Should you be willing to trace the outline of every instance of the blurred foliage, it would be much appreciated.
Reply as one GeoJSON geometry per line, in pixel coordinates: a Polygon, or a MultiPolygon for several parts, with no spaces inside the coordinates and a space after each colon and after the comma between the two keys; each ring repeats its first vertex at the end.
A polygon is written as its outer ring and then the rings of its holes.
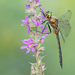
{"type": "MultiPolygon", "coordinates": [[[[22,22],[21,20],[25,19],[25,15],[28,15],[25,12],[25,4],[28,4],[27,0],[1,0],[0,3],[0,75],[30,75],[30,66],[29,62],[35,62],[35,58],[32,55],[34,54],[31,52],[28,54],[26,54],[26,50],[22,50],[19,48],[23,45],[22,40],[28,38],[29,36],[27,32],[27,27],[21,27],[22,22]]],[[[74,36],[75,30],[75,12],[74,8],[75,6],[75,0],[44,0],[40,0],[42,4],[42,7],[45,7],[45,11],[47,11],[48,10],[53,12],[53,16],[56,16],[57,18],[63,14],[68,10],[71,10],[72,12],[71,22],[71,26],[72,28],[70,33],[68,37],[65,39],[66,41],[64,44],[62,40],[60,37],[62,51],[63,59],[63,68],[62,70],[59,64],[59,60],[58,47],[56,36],[53,33],[53,32],[45,38],[45,42],[47,42],[42,45],[45,46],[45,50],[43,55],[47,55],[43,60],[46,64],[47,69],[45,71],[45,75],[75,75],[75,34],[74,36]]]]}

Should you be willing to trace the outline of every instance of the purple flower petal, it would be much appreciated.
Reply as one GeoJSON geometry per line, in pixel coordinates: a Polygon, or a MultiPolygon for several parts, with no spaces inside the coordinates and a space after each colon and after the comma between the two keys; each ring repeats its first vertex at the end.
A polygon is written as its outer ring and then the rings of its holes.
{"type": "Polygon", "coordinates": [[[39,25],[41,29],[43,29],[43,25],[39,25]]]}
{"type": "Polygon", "coordinates": [[[46,16],[42,15],[43,19],[45,19],[45,17],[46,16]]]}
{"type": "Polygon", "coordinates": [[[41,22],[45,19],[40,19],[39,22],[41,22]]]}
{"type": "Polygon", "coordinates": [[[36,49],[32,48],[32,52],[36,51],[34,50],[36,49]]]}
{"type": "Polygon", "coordinates": [[[42,40],[43,39],[49,34],[45,34],[42,36],[42,40]]]}
{"type": "Polygon", "coordinates": [[[28,4],[26,4],[26,9],[29,9],[30,7],[30,5],[28,4]]]}
{"type": "Polygon", "coordinates": [[[45,41],[42,39],[41,42],[42,43],[45,41]]]}
{"type": "Polygon", "coordinates": [[[40,26],[40,28],[43,28],[43,25],[41,25],[41,22],[44,20],[42,19],[38,21],[34,20],[32,21],[34,22],[36,26],[40,26]]]}
{"type": "Polygon", "coordinates": [[[28,46],[23,46],[19,49],[23,49],[28,48],[28,46]]]}
{"type": "Polygon", "coordinates": [[[30,15],[27,17],[30,18],[32,16],[34,16],[34,14],[30,15]]]}
{"type": "Polygon", "coordinates": [[[27,24],[27,21],[26,20],[22,20],[23,24],[27,24]]]}
{"type": "Polygon", "coordinates": [[[30,52],[30,48],[29,48],[26,53],[26,54],[30,52]]]}
{"type": "Polygon", "coordinates": [[[29,41],[31,39],[24,39],[25,42],[29,41]]]}
{"type": "Polygon", "coordinates": [[[29,40],[31,45],[33,42],[32,38],[29,38],[31,39],[29,40]]]}
{"type": "MultiPolygon", "coordinates": [[[[43,19],[45,19],[44,14],[42,15],[43,19]]],[[[44,12],[44,6],[42,9],[42,12],[44,12]]]]}
{"type": "MultiPolygon", "coordinates": [[[[49,28],[47,26],[44,31],[44,32],[49,33],[51,31],[45,31],[49,28]]],[[[41,28],[41,33],[43,30],[43,28],[41,28]]]]}
{"type": "Polygon", "coordinates": [[[38,26],[37,23],[37,21],[35,20],[32,21],[34,22],[36,26],[38,26]]]}
{"type": "Polygon", "coordinates": [[[49,34],[44,34],[41,38],[40,40],[42,44],[44,41],[43,39],[49,34]]]}
{"type": "Polygon", "coordinates": [[[26,39],[22,40],[23,43],[29,45],[27,46],[23,46],[19,49],[23,49],[27,48],[28,49],[26,53],[26,54],[30,52],[30,48],[31,49],[33,53],[35,50],[33,47],[37,46],[39,44],[33,44],[33,39],[31,37],[30,39],[26,39]]]}
{"type": "Polygon", "coordinates": [[[36,0],[37,3],[39,3],[39,0],[36,0]]]}
{"type": "Polygon", "coordinates": [[[45,31],[49,28],[47,26],[44,31],[45,31]]]}
{"type": "Polygon", "coordinates": [[[22,20],[23,24],[20,26],[23,26],[25,24],[29,24],[29,22],[27,18],[27,16],[25,16],[26,20],[22,20]]]}
{"type": "Polygon", "coordinates": [[[29,33],[30,31],[31,30],[26,31],[29,33]]]}
{"type": "Polygon", "coordinates": [[[26,15],[25,18],[27,20],[28,20],[26,15]]]}
{"type": "Polygon", "coordinates": [[[31,26],[27,25],[28,30],[28,34],[30,31],[30,27],[31,26]]]}
{"type": "Polygon", "coordinates": [[[40,3],[39,7],[42,6],[40,3]]]}
{"type": "MultiPolygon", "coordinates": [[[[47,26],[44,30],[45,33],[48,28],[47,29],[47,26]]],[[[41,31],[43,31],[43,27],[42,26],[41,31]]]]}
{"type": "Polygon", "coordinates": [[[27,22],[28,25],[29,23],[29,22],[27,18],[27,16],[25,16],[25,18],[27,22]]]}
{"type": "Polygon", "coordinates": [[[45,7],[43,7],[42,10],[43,13],[45,7]]]}
{"type": "Polygon", "coordinates": [[[22,40],[23,43],[29,45],[28,41],[22,40]]]}
{"type": "Polygon", "coordinates": [[[33,47],[38,45],[39,44],[34,44],[32,45],[33,47]]]}
{"type": "Polygon", "coordinates": [[[27,27],[30,31],[30,26],[28,25],[27,26],[27,27]]]}

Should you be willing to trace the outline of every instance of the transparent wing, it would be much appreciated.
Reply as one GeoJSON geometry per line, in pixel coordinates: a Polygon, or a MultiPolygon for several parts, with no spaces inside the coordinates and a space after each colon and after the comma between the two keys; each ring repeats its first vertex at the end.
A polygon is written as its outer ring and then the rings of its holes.
{"type": "Polygon", "coordinates": [[[67,37],[70,32],[71,28],[70,24],[71,14],[72,14],[70,10],[67,11],[67,12],[58,18],[58,25],[61,32],[59,33],[63,35],[60,36],[67,37]]]}
{"type": "Polygon", "coordinates": [[[64,43],[65,43],[65,40],[60,29],[59,30],[59,36],[60,34],[62,38],[64,43]]]}

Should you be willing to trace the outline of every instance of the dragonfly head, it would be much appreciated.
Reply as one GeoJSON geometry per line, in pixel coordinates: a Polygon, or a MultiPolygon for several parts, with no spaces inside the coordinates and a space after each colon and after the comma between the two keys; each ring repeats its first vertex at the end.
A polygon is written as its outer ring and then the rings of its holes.
{"type": "Polygon", "coordinates": [[[52,12],[48,11],[45,13],[45,18],[50,18],[52,16],[52,12]]]}

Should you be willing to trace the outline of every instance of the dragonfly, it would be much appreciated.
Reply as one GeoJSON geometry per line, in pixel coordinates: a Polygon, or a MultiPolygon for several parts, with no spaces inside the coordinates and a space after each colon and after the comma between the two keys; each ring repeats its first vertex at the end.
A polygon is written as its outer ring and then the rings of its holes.
{"type": "Polygon", "coordinates": [[[56,17],[52,17],[52,12],[48,11],[46,13],[42,12],[42,9],[40,8],[40,10],[41,10],[42,14],[43,14],[46,20],[43,21],[42,22],[41,24],[44,24],[46,22],[46,24],[43,29],[42,32],[38,31],[36,31],[42,33],[42,34],[50,34],[51,33],[51,27],[53,28],[54,35],[55,34],[58,42],[58,48],[59,48],[59,62],[60,62],[61,69],[64,66],[62,65],[62,52],[61,52],[61,45],[60,45],[59,35],[61,35],[61,36],[64,42],[65,42],[65,39],[64,38],[67,37],[69,34],[71,29],[70,20],[71,19],[72,12],[69,10],[64,14],[57,19],[56,17]],[[50,32],[49,33],[44,33],[45,28],[48,26],[50,32]],[[52,26],[50,27],[50,26],[52,26]]]}

